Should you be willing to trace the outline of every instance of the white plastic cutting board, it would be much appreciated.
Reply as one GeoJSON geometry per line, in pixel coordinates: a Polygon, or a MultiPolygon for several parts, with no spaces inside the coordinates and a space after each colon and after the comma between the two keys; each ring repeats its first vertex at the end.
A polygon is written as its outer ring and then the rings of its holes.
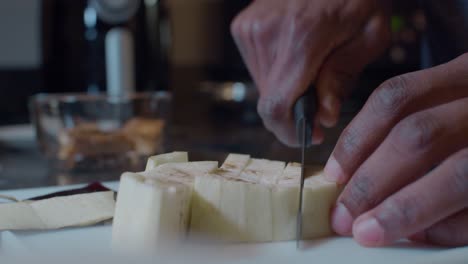
{"type": "MultiPolygon", "coordinates": [[[[357,263],[361,264],[374,263],[468,263],[468,247],[452,249],[445,249],[413,244],[402,241],[391,247],[383,248],[364,248],[355,243],[351,238],[334,237],[315,241],[304,241],[304,249],[300,251],[296,250],[295,242],[287,242],[256,244],[218,245],[212,250],[204,251],[204,258],[208,256],[218,264],[221,259],[231,263],[235,262],[276,263],[280,262],[301,263],[344,263],[348,264],[357,263]]],[[[110,259],[113,255],[109,247],[111,236],[111,227],[109,223],[104,225],[82,228],[77,228],[39,232],[2,232],[0,236],[0,251],[2,256],[14,256],[20,255],[24,256],[36,254],[48,255],[59,252],[63,255],[75,255],[80,256],[99,255],[110,259]]],[[[58,187],[4,191],[0,193],[14,196],[21,199],[56,191],[79,187],[82,186],[68,186],[66,187],[58,187]]],[[[104,184],[117,191],[118,185],[117,181],[104,184]]],[[[123,258],[116,258],[115,262],[119,263],[123,258]]],[[[184,251],[177,254],[183,255],[184,251]]]]}

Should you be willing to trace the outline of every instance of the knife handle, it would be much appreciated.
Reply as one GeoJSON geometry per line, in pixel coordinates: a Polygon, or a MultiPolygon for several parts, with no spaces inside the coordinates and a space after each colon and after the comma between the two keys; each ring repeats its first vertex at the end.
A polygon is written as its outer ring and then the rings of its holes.
{"type": "Polygon", "coordinates": [[[317,103],[315,87],[311,84],[306,91],[296,102],[294,106],[294,116],[296,127],[298,141],[300,141],[302,131],[301,130],[302,124],[302,120],[305,119],[306,129],[306,147],[310,147],[312,144],[312,134],[314,121],[317,110],[317,103]]]}

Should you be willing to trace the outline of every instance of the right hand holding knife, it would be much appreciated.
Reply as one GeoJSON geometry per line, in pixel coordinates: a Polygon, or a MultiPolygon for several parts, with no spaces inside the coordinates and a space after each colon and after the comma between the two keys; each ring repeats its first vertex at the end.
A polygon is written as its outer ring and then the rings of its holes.
{"type": "Polygon", "coordinates": [[[324,136],[319,124],[329,128],[337,123],[342,98],[348,93],[358,75],[365,65],[376,58],[385,48],[389,34],[385,23],[387,19],[379,5],[380,1],[370,0],[342,1],[338,0],[293,0],[287,1],[255,0],[239,14],[232,24],[231,31],[242,56],[260,92],[258,110],[267,129],[273,132],[281,142],[291,146],[298,146],[293,111],[294,105],[300,96],[304,94],[311,83],[316,85],[318,109],[312,134],[312,143],[318,144],[323,141],[324,136]]]}
{"type": "MultiPolygon", "coordinates": [[[[468,53],[451,61],[435,67],[394,77],[376,89],[360,112],[348,126],[341,136],[325,168],[325,174],[331,181],[346,184],[333,211],[331,221],[333,229],[340,235],[351,236],[363,246],[384,246],[402,238],[446,246],[468,246],[468,211],[467,206],[468,178],[467,103],[468,105],[466,71],[468,63],[468,53]]],[[[289,145],[297,145],[293,113],[293,107],[299,97],[305,93],[309,84],[313,83],[317,86],[318,108],[317,119],[324,127],[331,127],[336,123],[342,98],[349,92],[354,80],[364,67],[384,51],[389,40],[389,17],[384,10],[391,10],[382,6],[393,1],[359,0],[348,1],[338,0],[254,0],[232,23],[232,32],[245,62],[260,92],[258,109],[266,127],[273,132],[283,142],[289,145]]],[[[315,124],[312,139],[316,144],[323,140],[323,133],[315,124]]],[[[438,39],[438,45],[444,46],[449,39],[438,39]]]]}

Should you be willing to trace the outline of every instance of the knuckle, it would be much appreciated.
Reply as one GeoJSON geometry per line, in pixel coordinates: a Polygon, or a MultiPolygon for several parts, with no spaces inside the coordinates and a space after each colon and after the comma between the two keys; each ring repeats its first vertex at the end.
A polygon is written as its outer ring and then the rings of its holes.
{"type": "Polygon", "coordinates": [[[342,202],[351,213],[355,217],[364,211],[378,204],[378,201],[372,191],[375,185],[371,177],[364,176],[358,176],[353,179],[348,186],[349,186],[344,193],[343,197],[340,202],[342,202]]]}
{"type": "Polygon", "coordinates": [[[457,153],[455,158],[453,160],[453,180],[452,182],[454,191],[456,191],[459,193],[464,194],[464,196],[468,196],[468,148],[457,153]]]}
{"type": "Polygon", "coordinates": [[[273,17],[264,16],[260,17],[251,17],[242,13],[236,17],[232,22],[230,28],[232,36],[236,39],[258,39],[263,40],[269,35],[272,22],[273,22],[273,17]]]}
{"type": "Polygon", "coordinates": [[[410,94],[410,88],[411,84],[408,75],[401,75],[388,80],[381,85],[371,96],[370,105],[373,111],[377,114],[381,115],[385,117],[394,117],[398,115],[402,112],[402,109],[406,103],[410,94]]]}
{"type": "Polygon", "coordinates": [[[440,135],[442,132],[442,127],[434,116],[428,112],[423,112],[411,116],[405,119],[395,127],[390,140],[395,148],[397,150],[402,154],[412,154],[412,152],[426,151],[440,135]]]}
{"type": "Polygon", "coordinates": [[[230,28],[231,33],[234,38],[238,38],[241,36],[242,30],[242,18],[239,14],[231,23],[230,28]]]}
{"type": "Polygon", "coordinates": [[[240,29],[240,34],[242,38],[249,39],[252,35],[253,28],[251,19],[245,18],[247,19],[244,19],[240,22],[240,26],[241,30],[240,29]]]}
{"type": "Polygon", "coordinates": [[[362,141],[362,136],[358,129],[352,126],[348,126],[342,133],[337,145],[336,150],[338,156],[342,156],[349,157],[358,155],[358,150],[360,145],[362,141]]]}
{"type": "Polygon", "coordinates": [[[311,27],[304,18],[304,16],[300,15],[299,15],[291,18],[291,25],[290,23],[291,28],[291,32],[294,32],[295,35],[304,36],[308,36],[307,32],[311,31],[311,27]]]}
{"type": "Polygon", "coordinates": [[[252,23],[250,18],[244,14],[240,14],[239,16],[235,18],[231,25],[231,32],[234,37],[234,38],[244,40],[244,41],[248,39],[251,36],[252,32],[252,23]]]}
{"type": "Polygon", "coordinates": [[[257,109],[257,110],[259,114],[263,120],[269,120],[275,122],[283,121],[287,118],[288,108],[285,102],[280,99],[282,98],[278,98],[274,96],[270,96],[268,97],[261,97],[258,102],[257,109]]]}
{"type": "Polygon", "coordinates": [[[316,40],[316,34],[323,24],[323,20],[312,16],[308,13],[306,8],[301,9],[299,5],[294,12],[293,10],[288,16],[289,21],[288,24],[288,31],[294,39],[297,44],[295,49],[293,51],[304,53],[303,48],[313,44],[314,40],[316,40]]]}
{"type": "Polygon", "coordinates": [[[256,37],[260,38],[266,36],[269,32],[270,24],[271,22],[269,18],[267,17],[261,17],[263,18],[256,17],[258,18],[254,18],[251,22],[251,32],[254,37],[256,37]]]}
{"type": "Polygon", "coordinates": [[[388,228],[390,228],[396,225],[406,227],[413,226],[421,221],[418,217],[416,209],[420,207],[415,204],[416,200],[408,197],[402,196],[395,196],[388,199],[383,203],[379,213],[378,213],[377,217],[381,222],[384,225],[388,228]]]}

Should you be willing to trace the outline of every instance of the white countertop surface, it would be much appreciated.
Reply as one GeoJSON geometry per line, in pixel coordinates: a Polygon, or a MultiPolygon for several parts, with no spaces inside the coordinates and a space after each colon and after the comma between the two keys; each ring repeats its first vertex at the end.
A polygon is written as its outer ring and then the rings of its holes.
{"type": "MultiPolygon", "coordinates": [[[[217,245],[201,254],[203,261],[198,262],[205,263],[207,258],[214,263],[225,262],[229,263],[236,262],[275,263],[287,261],[293,263],[357,263],[361,264],[374,263],[468,263],[468,247],[449,249],[413,244],[403,241],[397,243],[393,246],[385,248],[365,248],[360,246],[350,238],[334,237],[332,238],[304,242],[304,249],[300,251],[296,250],[295,242],[285,242],[258,244],[217,245]]],[[[20,260],[19,256],[25,261],[17,263],[28,263],[28,257],[46,257],[55,256],[56,260],[66,256],[95,256],[85,262],[82,258],[67,258],[67,262],[80,263],[103,263],[111,260],[116,263],[128,263],[126,258],[119,257],[112,253],[109,247],[111,236],[111,225],[106,225],[39,232],[34,231],[22,232],[1,232],[0,237],[0,254],[4,257],[20,260]]],[[[81,186],[71,186],[25,189],[0,192],[0,193],[14,196],[20,199],[75,187],[82,187],[81,186]]],[[[116,191],[118,187],[118,182],[108,182],[104,184],[116,191]]],[[[184,252],[178,252],[179,260],[186,260],[184,252]]],[[[192,263],[197,262],[193,256],[189,254],[192,263]]],[[[145,263],[143,256],[137,263],[145,263]]],[[[52,259],[48,259],[48,263],[54,263],[52,259]]],[[[62,259],[56,263],[63,263],[64,259],[62,259]]],[[[145,260],[152,260],[154,264],[154,257],[145,260]]]]}

